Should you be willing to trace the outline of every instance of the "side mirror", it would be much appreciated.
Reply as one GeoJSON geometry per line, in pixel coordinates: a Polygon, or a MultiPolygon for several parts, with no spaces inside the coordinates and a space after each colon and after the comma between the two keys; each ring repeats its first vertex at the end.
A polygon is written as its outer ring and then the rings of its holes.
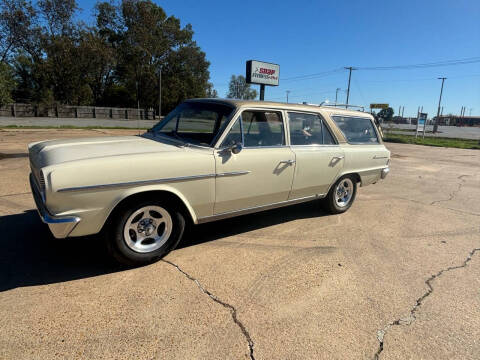
{"type": "Polygon", "coordinates": [[[235,144],[230,147],[230,149],[233,154],[237,154],[241,152],[240,151],[244,148],[243,147],[242,143],[239,142],[235,144]]]}

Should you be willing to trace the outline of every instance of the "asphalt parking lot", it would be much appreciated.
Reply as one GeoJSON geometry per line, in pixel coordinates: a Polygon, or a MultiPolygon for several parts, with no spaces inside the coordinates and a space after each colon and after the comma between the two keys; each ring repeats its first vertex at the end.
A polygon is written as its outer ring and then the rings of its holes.
{"type": "Polygon", "coordinates": [[[0,358],[5,359],[111,359],[480,359],[480,151],[428,147],[398,144],[386,144],[392,152],[391,173],[385,181],[360,189],[354,206],[345,214],[333,216],[325,214],[316,203],[309,203],[194,227],[177,249],[160,262],[140,268],[124,270],[109,262],[97,237],[55,241],[36,213],[27,182],[29,172],[26,143],[52,138],[136,133],[130,130],[0,130],[0,358]]]}

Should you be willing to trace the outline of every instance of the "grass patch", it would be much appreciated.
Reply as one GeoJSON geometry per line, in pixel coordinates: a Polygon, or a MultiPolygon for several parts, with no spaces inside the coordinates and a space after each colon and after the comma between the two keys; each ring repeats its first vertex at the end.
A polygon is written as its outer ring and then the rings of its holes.
{"type": "Polygon", "coordinates": [[[407,132],[411,132],[416,130],[414,129],[409,129],[399,128],[391,127],[393,128],[387,127],[382,127],[382,131],[386,132],[391,131],[407,132]]]}
{"type": "Polygon", "coordinates": [[[27,126],[19,125],[8,125],[4,126],[0,126],[0,128],[9,129],[85,129],[89,130],[94,129],[113,129],[136,130],[146,130],[150,128],[144,127],[137,128],[129,127],[122,127],[118,126],[114,127],[90,126],[77,126],[69,125],[49,126],[45,126],[25,125],[27,126]]]}
{"type": "Polygon", "coordinates": [[[384,137],[384,141],[389,142],[411,144],[431,146],[442,147],[454,148],[469,149],[480,149],[480,143],[478,140],[462,139],[455,138],[435,137],[427,137],[423,138],[419,136],[420,137],[414,138],[416,137],[411,135],[397,134],[390,134],[386,133],[384,137]]]}

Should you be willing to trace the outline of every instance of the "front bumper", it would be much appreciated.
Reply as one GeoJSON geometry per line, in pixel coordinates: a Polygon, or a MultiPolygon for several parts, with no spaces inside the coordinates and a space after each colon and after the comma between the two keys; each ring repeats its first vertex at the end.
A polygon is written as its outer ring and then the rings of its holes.
{"type": "Polygon", "coordinates": [[[385,167],[387,168],[382,169],[381,174],[381,178],[384,179],[386,178],[390,171],[389,167],[385,167]]]}
{"type": "Polygon", "coordinates": [[[37,185],[32,174],[30,174],[30,185],[35,203],[39,214],[42,221],[48,225],[54,237],[60,239],[68,237],[75,227],[81,220],[79,217],[73,216],[67,216],[69,217],[61,216],[54,216],[50,214],[45,205],[37,185]]]}

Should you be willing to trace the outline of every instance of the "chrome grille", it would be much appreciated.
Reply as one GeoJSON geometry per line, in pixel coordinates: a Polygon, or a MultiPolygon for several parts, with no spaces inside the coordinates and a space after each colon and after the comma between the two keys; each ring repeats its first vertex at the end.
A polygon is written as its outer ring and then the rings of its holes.
{"type": "Polygon", "coordinates": [[[44,193],[45,189],[45,181],[44,177],[43,172],[40,171],[39,174],[40,174],[39,178],[39,182],[40,188],[44,193]]]}
{"type": "Polygon", "coordinates": [[[35,167],[32,161],[30,161],[30,165],[32,173],[34,177],[36,184],[37,182],[38,187],[43,194],[45,193],[45,181],[43,173],[38,169],[35,167]]]}

